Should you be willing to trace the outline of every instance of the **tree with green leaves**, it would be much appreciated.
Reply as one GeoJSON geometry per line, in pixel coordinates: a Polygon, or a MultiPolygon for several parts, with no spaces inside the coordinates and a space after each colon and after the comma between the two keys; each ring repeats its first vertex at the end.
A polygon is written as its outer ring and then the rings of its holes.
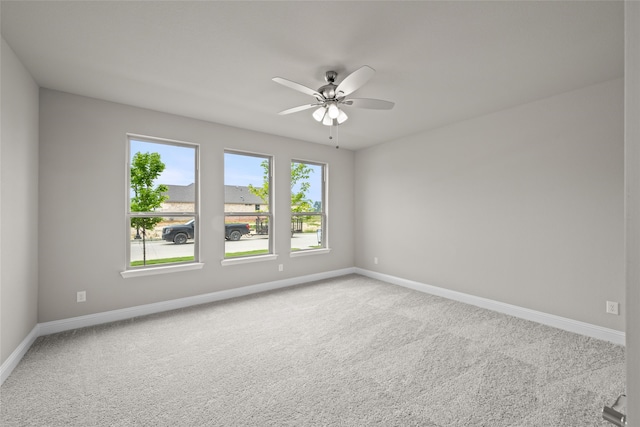
{"type": "Polygon", "coordinates": [[[302,163],[293,163],[291,171],[291,206],[292,212],[311,212],[313,209],[310,200],[306,199],[310,187],[310,183],[308,181],[312,172],[313,174],[313,169],[306,164],[302,163]],[[297,192],[294,192],[294,189],[298,183],[300,181],[300,186],[297,192]]]}
{"type": "MultiPolygon", "coordinates": [[[[292,212],[309,212],[313,210],[311,202],[306,197],[311,184],[307,181],[314,170],[304,163],[293,163],[291,171],[291,202],[292,212]],[[294,192],[294,189],[300,181],[300,188],[294,192]]],[[[256,187],[250,184],[248,187],[251,193],[259,197],[267,204],[269,203],[269,164],[268,160],[264,160],[261,164],[263,171],[263,187],[256,187]]]]}
{"type": "Polygon", "coordinates": [[[256,187],[251,184],[248,185],[248,188],[251,193],[261,198],[265,203],[265,204],[269,204],[269,161],[264,159],[261,163],[261,167],[263,168],[263,187],[256,187]]]}
{"type": "MultiPolygon", "coordinates": [[[[152,212],[161,206],[164,201],[168,199],[168,195],[162,194],[168,192],[168,186],[161,184],[154,186],[154,182],[165,169],[165,165],[161,160],[159,153],[145,153],[137,152],[133,157],[130,169],[130,182],[133,195],[130,208],[131,212],[152,212]]],[[[135,217],[131,219],[131,226],[142,231],[143,253],[143,265],[146,265],[146,231],[151,230],[163,219],[160,217],[135,217]]]]}

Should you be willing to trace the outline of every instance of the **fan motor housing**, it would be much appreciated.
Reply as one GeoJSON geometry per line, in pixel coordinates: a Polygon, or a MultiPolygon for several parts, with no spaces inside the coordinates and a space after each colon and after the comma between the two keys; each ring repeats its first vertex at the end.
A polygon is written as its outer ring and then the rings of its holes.
{"type": "Polygon", "coordinates": [[[323,86],[318,89],[318,91],[325,99],[330,100],[335,98],[336,94],[336,89],[338,87],[334,84],[330,83],[328,84],[323,86]]]}
{"type": "Polygon", "coordinates": [[[325,74],[325,80],[327,84],[319,88],[318,92],[323,95],[325,99],[334,99],[336,95],[336,91],[337,85],[334,84],[335,80],[337,77],[337,72],[329,70],[325,74]]]}

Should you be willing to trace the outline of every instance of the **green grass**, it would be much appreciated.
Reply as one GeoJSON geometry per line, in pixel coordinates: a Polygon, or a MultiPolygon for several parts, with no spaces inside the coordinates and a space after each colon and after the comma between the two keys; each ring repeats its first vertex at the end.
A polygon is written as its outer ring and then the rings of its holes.
{"type": "Polygon", "coordinates": [[[186,256],[182,257],[176,257],[159,259],[155,259],[147,260],[145,265],[142,260],[136,261],[132,261],[130,265],[133,267],[137,266],[162,264],[171,263],[183,262],[194,261],[194,256],[186,256]]]}
{"type": "MultiPolygon", "coordinates": [[[[184,262],[194,261],[194,256],[186,256],[184,257],[176,257],[159,259],[155,259],[147,260],[145,265],[142,260],[136,261],[132,261],[130,265],[134,267],[146,265],[146,266],[153,265],[184,262]]],[[[267,254],[270,252],[266,249],[262,249],[258,250],[244,251],[239,252],[225,253],[225,258],[233,258],[247,256],[267,254]]],[[[320,248],[322,246],[313,246],[306,249],[320,248]]],[[[295,251],[303,250],[298,248],[293,248],[290,250],[295,251]]]]}
{"type": "Polygon", "coordinates": [[[225,258],[230,258],[246,256],[265,254],[267,254],[270,252],[266,249],[260,249],[262,250],[257,250],[245,251],[229,253],[225,253],[225,258]]]}

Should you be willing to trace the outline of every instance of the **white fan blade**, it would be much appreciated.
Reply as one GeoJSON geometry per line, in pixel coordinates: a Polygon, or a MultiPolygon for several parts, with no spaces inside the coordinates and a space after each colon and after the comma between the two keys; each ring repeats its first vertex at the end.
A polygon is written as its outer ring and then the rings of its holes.
{"type": "Polygon", "coordinates": [[[336,96],[346,96],[350,94],[358,89],[362,86],[375,74],[375,70],[370,67],[365,65],[355,71],[349,75],[337,86],[336,91],[336,96]]]}
{"type": "Polygon", "coordinates": [[[340,102],[343,104],[359,108],[373,109],[384,110],[388,110],[393,108],[395,104],[394,102],[376,99],[360,98],[353,98],[340,102]]]}
{"type": "Polygon", "coordinates": [[[302,111],[316,107],[323,104],[317,103],[315,104],[309,104],[295,107],[282,111],[277,114],[281,115],[284,115],[302,111]]]}
{"type": "Polygon", "coordinates": [[[272,80],[277,83],[295,90],[315,97],[319,100],[323,99],[322,95],[315,90],[295,82],[279,77],[274,77],[272,80]]]}

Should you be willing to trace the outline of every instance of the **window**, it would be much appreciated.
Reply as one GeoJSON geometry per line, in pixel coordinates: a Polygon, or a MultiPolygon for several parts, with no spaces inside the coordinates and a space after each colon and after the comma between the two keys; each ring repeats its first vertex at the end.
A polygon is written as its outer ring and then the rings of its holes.
{"type": "Polygon", "coordinates": [[[326,178],[326,165],[322,164],[299,161],[294,160],[291,165],[291,252],[326,248],[327,227],[325,186],[326,178]]]}
{"type": "Polygon", "coordinates": [[[269,156],[240,152],[226,151],[224,159],[224,180],[225,198],[224,202],[225,240],[225,259],[248,257],[269,254],[273,254],[272,235],[273,218],[271,210],[271,176],[272,160],[269,156]]]}
{"type": "Polygon", "coordinates": [[[126,223],[128,270],[174,264],[198,262],[198,146],[193,144],[130,135],[128,139],[129,151],[129,159],[127,171],[128,182],[126,223]]]}

